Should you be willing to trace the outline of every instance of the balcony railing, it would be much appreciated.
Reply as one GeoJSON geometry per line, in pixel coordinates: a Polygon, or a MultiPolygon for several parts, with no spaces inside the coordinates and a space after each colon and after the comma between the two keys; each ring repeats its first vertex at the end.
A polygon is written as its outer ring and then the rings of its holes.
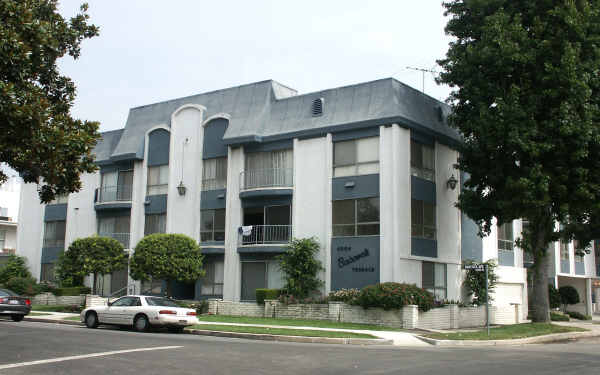
{"type": "Polygon", "coordinates": [[[125,249],[129,248],[130,237],[130,233],[99,233],[98,235],[102,237],[107,237],[112,238],[118,241],[122,244],[125,249]]]}
{"type": "Polygon", "coordinates": [[[101,203],[103,202],[126,201],[131,201],[132,195],[132,185],[119,185],[117,186],[103,186],[97,189],[97,202],[101,203]]]}
{"type": "Polygon", "coordinates": [[[55,239],[47,238],[43,240],[43,247],[63,247],[64,249],[65,241],[64,239],[55,239]]]}
{"type": "Polygon", "coordinates": [[[284,187],[293,187],[293,168],[278,168],[276,169],[268,169],[246,170],[240,173],[240,189],[245,190],[259,188],[284,187]]]}
{"type": "Polygon", "coordinates": [[[249,233],[243,233],[242,227],[240,229],[239,240],[240,244],[245,245],[268,244],[285,244],[290,241],[292,232],[292,225],[254,225],[249,233]]]}

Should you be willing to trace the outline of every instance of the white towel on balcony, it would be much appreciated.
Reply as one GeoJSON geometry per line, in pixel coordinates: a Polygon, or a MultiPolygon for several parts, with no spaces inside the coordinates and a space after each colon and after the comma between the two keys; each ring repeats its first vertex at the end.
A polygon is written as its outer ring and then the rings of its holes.
{"type": "Polygon", "coordinates": [[[242,226],[241,229],[242,235],[245,236],[250,236],[252,232],[253,226],[242,226]]]}

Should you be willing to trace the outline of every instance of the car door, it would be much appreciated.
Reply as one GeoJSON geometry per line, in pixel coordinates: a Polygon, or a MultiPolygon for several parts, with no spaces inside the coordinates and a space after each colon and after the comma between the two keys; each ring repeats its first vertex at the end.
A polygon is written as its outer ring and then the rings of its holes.
{"type": "Polygon", "coordinates": [[[138,313],[142,308],[141,302],[139,297],[130,297],[130,301],[128,305],[121,307],[119,319],[120,323],[119,324],[129,325],[133,325],[133,319],[136,313],[138,313]]]}
{"type": "Polygon", "coordinates": [[[104,320],[101,320],[102,323],[113,324],[123,324],[124,319],[122,318],[122,314],[124,314],[123,308],[130,305],[132,297],[122,297],[115,301],[106,308],[105,316],[104,320]]]}

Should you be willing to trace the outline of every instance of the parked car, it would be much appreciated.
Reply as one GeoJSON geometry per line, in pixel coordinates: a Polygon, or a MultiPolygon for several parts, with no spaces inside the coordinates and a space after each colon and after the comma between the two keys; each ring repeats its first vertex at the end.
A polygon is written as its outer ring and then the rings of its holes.
{"type": "Polygon", "coordinates": [[[31,309],[31,301],[29,298],[20,296],[16,293],[10,290],[6,289],[0,289],[0,316],[10,316],[12,320],[17,322],[22,321],[24,317],[30,313],[31,309]]]}
{"type": "Polygon", "coordinates": [[[195,310],[193,309],[179,307],[173,300],[164,297],[136,295],[122,297],[113,302],[106,305],[94,306],[84,309],[81,313],[81,320],[89,328],[96,328],[100,325],[108,325],[131,326],[137,331],[144,332],[155,326],[166,327],[172,332],[181,332],[186,326],[190,326],[198,323],[195,310]]]}

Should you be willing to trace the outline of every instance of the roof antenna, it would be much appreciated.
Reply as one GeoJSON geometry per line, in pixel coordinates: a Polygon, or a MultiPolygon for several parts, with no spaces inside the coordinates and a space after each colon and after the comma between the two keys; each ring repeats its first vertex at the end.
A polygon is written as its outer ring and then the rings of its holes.
{"type": "Polygon", "coordinates": [[[414,70],[416,71],[420,71],[422,74],[422,92],[425,93],[424,91],[425,81],[425,73],[427,73],[428,72],[433,74],[438,72],[432,69],[429,69],[414,67],[407,66],[406,69],[414,70]]]}

